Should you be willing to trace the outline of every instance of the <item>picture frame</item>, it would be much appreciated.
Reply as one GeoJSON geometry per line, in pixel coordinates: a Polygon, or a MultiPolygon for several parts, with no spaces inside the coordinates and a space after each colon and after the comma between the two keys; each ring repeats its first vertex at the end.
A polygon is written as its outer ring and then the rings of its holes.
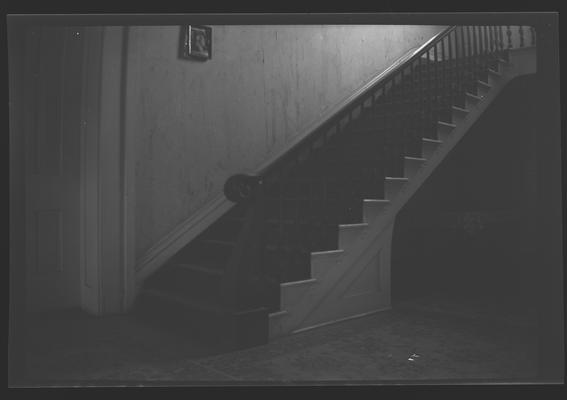
{"type": "Polygon", "coordinates": [[[187,59],[193,59],[203,61],[208,60],[212,58],[212,28],[207,26],[195,25],[185,25],[182,30],[183,36],[181,57],[187,59]]]}

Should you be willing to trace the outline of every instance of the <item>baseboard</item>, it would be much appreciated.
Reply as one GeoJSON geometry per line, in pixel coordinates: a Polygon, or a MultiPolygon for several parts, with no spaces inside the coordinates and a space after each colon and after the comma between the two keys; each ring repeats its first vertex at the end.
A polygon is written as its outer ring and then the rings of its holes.
{"type": "Polygon", "coordinates": [[[180,224],[172,231],[148,250],[136,263],[136,281],[139,284],[158,269],[171,257],[230,209],[234,204],[221,194],[180,224]]]}
{"type": "Polygon", "coordinates": [[[315,329],[342,322],[344,322],[355,319],[370,316],[376,314],[380,312],[391,310],[391,307],[383,307],[385,308],[380,308],[367,312],[357,314],[329,321],[317,324],[302,328],[297,329],[291,332],[293,334],[299,333],[315,329]]]}

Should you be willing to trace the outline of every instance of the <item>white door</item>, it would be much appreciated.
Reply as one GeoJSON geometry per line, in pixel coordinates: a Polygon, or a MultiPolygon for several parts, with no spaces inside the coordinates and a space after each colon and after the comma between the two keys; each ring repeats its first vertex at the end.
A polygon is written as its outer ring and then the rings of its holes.
{"type": "Polygon", "coordinates": [[[82,30],[62,27],[38,27],[26,31],[25,70],[25,119],[24,132],[26,140],[26,243],[27,311],[38,311],[80,307],[80,272],[79,259],[80,231],[79,227],[80,129],[80,103],[82,58],[82,30]]]}

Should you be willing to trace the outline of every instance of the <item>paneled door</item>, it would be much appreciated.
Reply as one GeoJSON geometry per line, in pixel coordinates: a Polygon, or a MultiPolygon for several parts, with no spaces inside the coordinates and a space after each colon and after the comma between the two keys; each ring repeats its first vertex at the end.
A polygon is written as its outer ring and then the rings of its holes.
{"type": "Polygon", "coordinates": [[[24,128],[26,150],[25,177],[26,199],[26,300],[28,312],[81,307],[80,280],[80,187],[81,121],[80,108],[83,56],[83,30],[69,27],[32,27],[26,32],[24,78],[25,123],[24,128]]]}

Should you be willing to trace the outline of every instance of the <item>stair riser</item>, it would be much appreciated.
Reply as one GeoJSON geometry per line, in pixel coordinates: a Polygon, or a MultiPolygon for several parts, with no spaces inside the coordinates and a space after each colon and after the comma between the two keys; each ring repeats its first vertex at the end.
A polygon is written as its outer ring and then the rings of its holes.
{"type": "Polygon", "coordinates": [[[427,160],[433,157],[437,150],[441,144],[429,142],[423,142],[422,145],[422,153],[423,157],[427,160]]]}
{"type": "Polygon", "coordinates": [[[337,225],[323,226],[303,225],[290,226],[289,224],[281,227],[276,226],[266,227],[264,233],[264,239],[266,244],[275,244],[284,243],[292,238],[295,240],[303,240],[309,243],[311,251],[320,251],[336,249],[337,245],[338,230],[337,225]]]}
{"type": "Polygon", "coordinates": [[[487,96],[490,91],[490,87],[488,87],[482,84],[477,84],[477,94],[479,97],[483,97],[487,96]]]}
{"type": "Polygon", "coordinates": [[[474,109],[479,103],[481,100],[467,96],[465,100],[465,108],[471,110],[469,109],[474,109]]]}
{"type": "Polygon", "coordinates": [[[396,180],[387,180],[384,182],[385,188],[385,198],[388,200],[394,200],[396,197],[403,189],[406,183],[406,181],[396,180]]]}
{"type": "Polygon", "coordinates": [[[467,117],[468,113],[467,112],[459,111],[453,109],[452,114],[452,123],[458,126],[459,125],[463,123],[467,117]]]}
{"type": "Polygon", "coordinates": [[[338,243],[339,249],[348,249],[352,244],[357,241],[360,237],[368,228],[367,224],[359,224],[361,225],[356,225],[345,227],[347,226],[339,226],[339,238],[338,243]]]}
{"type": "Polygon", "coordinates": [[[284,326],[285,321],[289,316],[288,312],[283,311],[273,313],[269,315],[269,338],[273,339],[282,336],[286,333],[284,326]]]}
{"type": "Polygon", "coordinates": [[[322,279],[330,269],[339,264],[341,260],[343,255],[343,250],[339,251],[335,251],[322,253],[315,253],[311,254],[311,260],[310,264],[311,268],[311,274],[310,276],[314,279],[322,279]]]}
{"type": "Polygon", "coordinates": [[[292,251],[280,248],[264,252],[264,263],[266,266],[267,273],[270,275],[277,276],[281,282],[288,282],[309,279],[311,270],[310,265],[311,256],[310,252],[298,249],[292,251]]]}
{"type": "Polygon", "coordinates": [[[413,178],[419,171],[423,166],[425,162],[426,161],[411,159],[405,159],[404,162],[404,176],[409,179],[413,178]]]}
{"type": "Polygon", "coordinates": [[[501,77],[492,73],[488,73],[488,81],[489,85],[494,86],[496,86],[500,80],[501,78],[501,77]]]}
{"type": "Polygon", "coordinates": [[[291,309],[296,304],[301,301],[303,296],[313,285],[317,284],[317,280],[313,279],[303,281],[293,282],[289,284],[284,284],[280,286],[280,292],[281,298],[280,303],[283,310],[291,309]]]}
{"type": "Polygon", "coordinates": [[[368,222],[373,221],[377,217],[382,214],[389,204],[389,202],[363,202],[363,221],[368,222]]]}
{"type": "MultiPolygon", "coordinates": [[[[444,142],[448,139],[452,132],[454,128],[453,127],[441,124],[438,124],[437,131],[437,139],[443,142],[444,142]]],[[[455,118],[453,115],[452,117],[453,121],[455,118]]]]}

